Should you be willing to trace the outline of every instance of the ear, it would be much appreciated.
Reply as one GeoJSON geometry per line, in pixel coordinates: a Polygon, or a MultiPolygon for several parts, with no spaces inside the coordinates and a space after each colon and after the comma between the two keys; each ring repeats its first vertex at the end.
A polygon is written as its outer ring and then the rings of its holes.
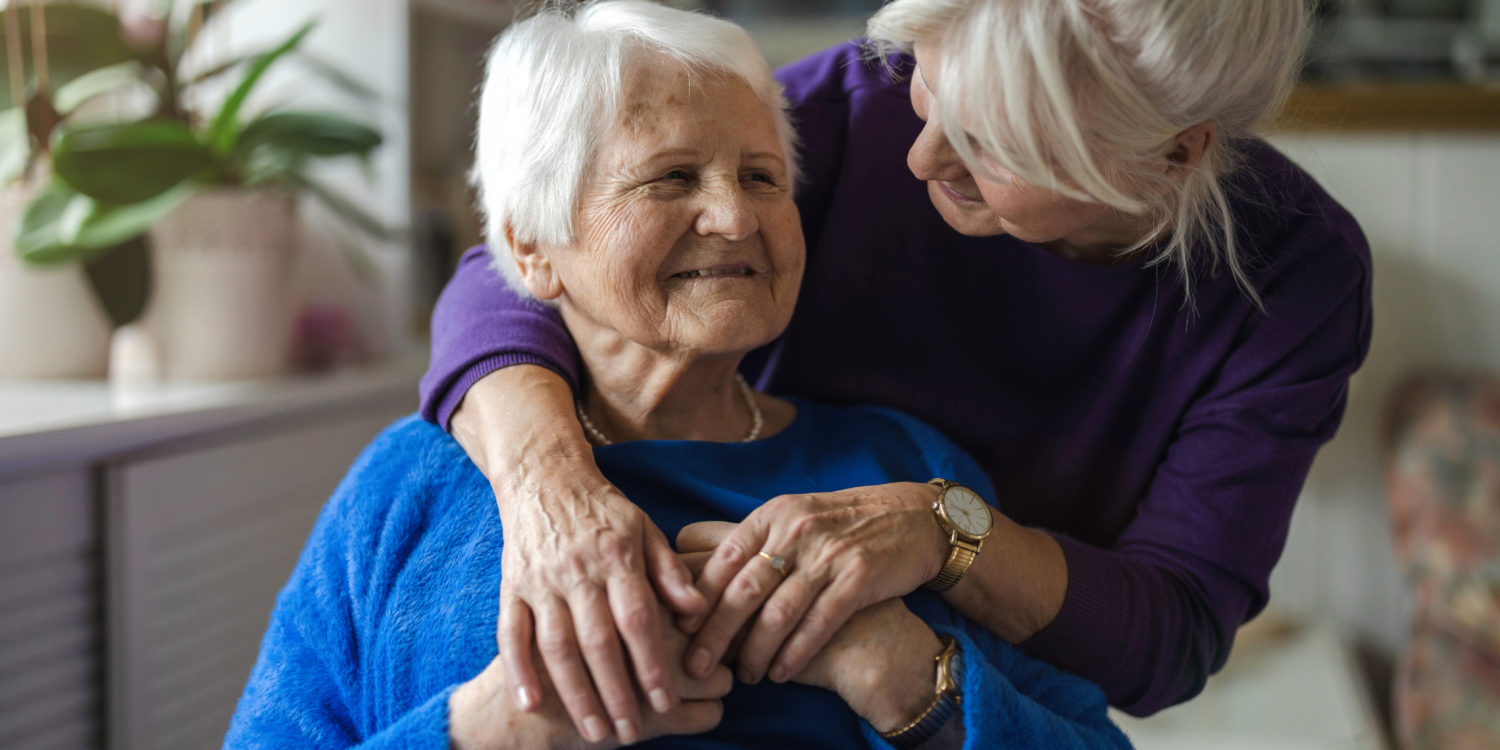
{"type": "Polygon", "coordinates": [[[1167,155],[1169,166],[1168,171],[1175,174],[1184,174],[1197,166],[1216,138],[1216,121],[1208,120],[1193,126],[1177,134],[1173,147],[1167,155]]]}
{"type": "Polygon", "coordinates": [[[558,298],[563,293],[563,285],[545,250],[536,242],[516,242],[512,224],[507,223],[504,228],[505,238],[522,280],[531,294],[538,299],[548,301],[558,298]]]}

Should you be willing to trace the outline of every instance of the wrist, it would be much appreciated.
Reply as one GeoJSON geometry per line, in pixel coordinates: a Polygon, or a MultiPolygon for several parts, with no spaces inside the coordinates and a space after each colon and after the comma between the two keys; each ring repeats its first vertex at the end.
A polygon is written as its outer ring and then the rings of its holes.
{"type": "Polygon", "coordinates": [[[586,456],[585,460],[592,462],[592,452],[574,413],[572,391],[565,380],[555,372],[537,365],[515,365],[490,373],[471,386],[450,419],[450,431],[476,465],[496,485],[514,474],[514,467],[528,465],[530,461],[586,456]]]}
{"type": "Polygon", "coordinates": [[[851,676],[839,693],[855,712],[867,721],[877,732],[888,732],[909,722],[929,706],[934,699],[937,674],[936,658],[944,650],[944,644],[927,626],[918,620],[922,631],[907,642],[911,645],[861,654],[844,674],[851,676]]]}

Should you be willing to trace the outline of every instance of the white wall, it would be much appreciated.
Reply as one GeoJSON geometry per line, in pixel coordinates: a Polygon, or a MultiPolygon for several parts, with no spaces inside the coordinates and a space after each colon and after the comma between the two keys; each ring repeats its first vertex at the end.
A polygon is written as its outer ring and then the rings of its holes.
{"type": "Polygon", "coordinates": [[[1295,516],[1286,554],[1271,581],[1276,606],[1296,613],[1331,616],[1390,656],[1403,645],[1410,602],[1392,556],[1385,506],[1386,496],[1377,455],[1377,429],[1392,387],[1404,375],[1422,366],[1439,365],[1500,369],[1500,134],[1283,134],[1272,139],[1357,217],[1370,240],[1374,256],[1374,327],[1371,354],[1352,385],[1349,407],[1341,432],[1319,455],[1295,516]]]}

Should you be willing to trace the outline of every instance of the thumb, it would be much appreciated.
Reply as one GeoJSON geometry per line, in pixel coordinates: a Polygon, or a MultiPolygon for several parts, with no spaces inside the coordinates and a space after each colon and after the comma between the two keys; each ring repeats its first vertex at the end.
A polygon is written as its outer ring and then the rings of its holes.
{"type": "Polygon", "coordinates": [[[723,713],[723,702],[718,700],[684,700],[666,714],[650,714],[646,720],[645,733],[648,737],[668,735],[695,735],[710,731],[720,724],[723,713]]]}
{"type": "Polygon", "coordinates": [[[677,537],[677,546],[680,553],[712,551],[735,530],[738,524],[720,521],[705,521],[691,524],[682,528],[677,537]]]}

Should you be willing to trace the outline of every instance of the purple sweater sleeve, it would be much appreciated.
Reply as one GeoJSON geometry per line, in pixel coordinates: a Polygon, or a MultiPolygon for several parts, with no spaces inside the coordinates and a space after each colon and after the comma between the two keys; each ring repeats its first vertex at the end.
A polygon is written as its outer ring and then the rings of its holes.
{"type": "Polygon", "coordinates": [[[468,389],[480,378],[505,366],[534,363],[559,373],[576,390],[580,366],[576,348],[557,311],[523,297],[512,290],[491,266],[491,258],[483,247],[472,248],[463,256],[453,277],[440,296],[431,322],[432,350],[429,368],[420,383],[421,414],[445,429],[468,389]]]}
{"type": "Polygon", "coordinates": [[[1180,421],[1173,441],[1132,521],[1118,540],[1106,550],[1055,533],[1067,560],[1070,580],[1062,609],[1052,623],[1020,646],[1027,652],[1099,683],[1116,707],[1143,716],[1192,698],[1227,660],[1237,627],[1260,612],[1269,600],[1268,578],[1283,549],[1294,506],[1317,451],[1336,431],[1346,406],[1348,381],[1368,351],[1371,330],[1369,269],[1346,252],[1308,253],[1302,268],[1264,287],[1268,311],[1245,322],[1236,351],[1211,380],[1208,391],[1180,421]]]}

